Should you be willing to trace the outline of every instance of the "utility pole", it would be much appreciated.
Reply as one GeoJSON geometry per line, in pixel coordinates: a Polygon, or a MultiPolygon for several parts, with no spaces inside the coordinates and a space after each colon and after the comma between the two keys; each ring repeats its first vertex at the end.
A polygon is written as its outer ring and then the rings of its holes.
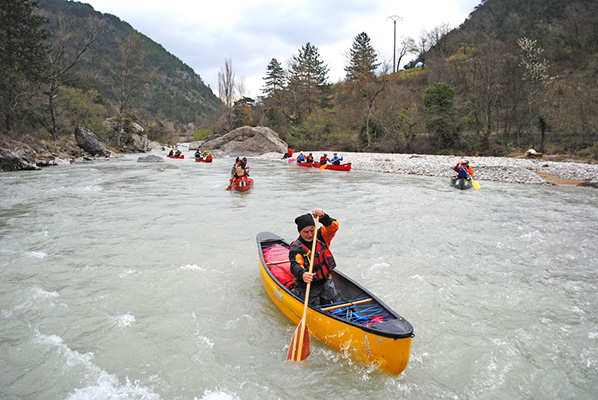
{"type": "Polygon", "coordinates": [[[393,73],[396,72],[396,21],[400,19],[402,20],[401,16],[394,15],[387,18],[393,20],[394,26],[394,33],[393,52],[393,73]]]}

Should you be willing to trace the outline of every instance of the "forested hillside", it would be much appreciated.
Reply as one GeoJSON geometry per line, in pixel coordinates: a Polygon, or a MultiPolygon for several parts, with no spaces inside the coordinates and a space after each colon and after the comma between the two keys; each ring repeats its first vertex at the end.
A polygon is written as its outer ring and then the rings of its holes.
{"type": "MultiPolygon", "coordinates": [[[[397,38],[402,46],[397,52],[406,59],[409,55],[424,66],[394,73],[382,67],[365,31],[357,36],[350,51],[351,57],[346,67],[347,75],[342,82],[331,86],[326,79],[326,67],[313,44],[302,47],[286,69],[278,60],[272,59],[265,72],[264,102],[267,110],[265,122],[281,133],[292,146],[304,149],[331,148],[356,151],[366,151],[503,155],[520,154],[531,148],[551,154],[569,154],[598,160],[598,3],[594,0],[488,0],[481,2],[459,28],[450,31],[446,26],[435,27],[415,38],[397,38]]],[[[248,123],[248,116],[260,116],[259,105],[253,108],[254,112],[234,113],[243,118],[237,124],[248,123]]],[[[237,103],[247,110],[247,98],[237,103]]]]}
{"type": "Polygon", "coordinates": [[[26,60],[4,60],[3,70],[16,71],[12,83],[7,79],[3,84],[14,96],[3,97],[2,108],[4,120],[3,131],[15,134],[23,133],[59,139],[72,133],[75,126],[86,127],[118,147],[121,143],[120,128],[127,128],[134,121],[144,126],[151,139],[170,140],[183,134],[193,135],[194,131],[207,126],[218,117],[219,100],[194,71],[158,44],[138,32],[127,23],[112,15],[96,12],[90,5],[72,1],[56,0],[7,0],[3,5],[3,36],[9,49],[19,58],[21,42],[27,43],[45,37],[41,47],[31,54],[39,54],[34,71],[27,72],[26,60]],[[37,20],[28,19],[27,12],[32,13],[37,20]],[[107,118],[114,122],[106,125],[107,118]]]}

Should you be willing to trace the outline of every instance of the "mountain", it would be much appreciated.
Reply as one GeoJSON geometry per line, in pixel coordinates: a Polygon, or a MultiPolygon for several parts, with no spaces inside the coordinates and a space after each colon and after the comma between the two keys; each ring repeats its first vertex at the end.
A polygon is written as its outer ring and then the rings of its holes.
{"type": "Polygon", "coordinates": [[[73,81],[73,86],[85,89],[96,88],[105,102],[115,101],[113,75],[115,66],[122,65],[122,46],[131,35],[138,37],[138,52],[136,56],[135,77],[130,78],[132,82],[138,82],[141,77],[146,78],[135,90],[131,103],[130,114],[144,124],[167,123],[172,124],[177,131],[186,131],[191,133],[200,126],[204,126],[218,117],[219,101],[212,91],[192,69],[151,39],[135,30],[132,26],[113,15],[98,12],[90,5],[74,1],[56,0],[39,0],[40,13],[48,18],[49,22],[46,27],[52,35],[55,42],[65,33],[59,30],[70,30],[71,41],[76,47],[76,40],[89,33],[91,26],[99,27],[97,38],[85,53],[84,58],[74,69],[79,78],[73,81]]]}

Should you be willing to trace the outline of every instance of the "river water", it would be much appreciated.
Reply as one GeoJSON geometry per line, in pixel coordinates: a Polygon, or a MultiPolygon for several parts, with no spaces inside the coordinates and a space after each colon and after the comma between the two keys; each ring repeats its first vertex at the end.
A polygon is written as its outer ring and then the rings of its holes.
{"type": "Polygon", "coordinates": [[[217,159],[211,164],[194,163],[189,152],[186,159],[157,164],[137,163],[137,155],[46,169],[0,174],[0,399],[276,399],[594,399],[598,382],[598,190],[590,188],[522,185],[480,181],[480,191],[458,191],[443,178],[305,169],[290,164],[249,159],[255,188],[244,193],[225,190],[233,158],[217,159]],[[293,218],[318,206],[340,221],[340,229],[331,246],[340,269],[373,292],[414,325],[415,334],[409,366],[398,378],[367,367],[313,339],[311,356],[303,363],[289,364],[283,360],[295,328],[266,297],[260,281],[256,234],[266,230],[292,240],[297,236],[293,218]]]}

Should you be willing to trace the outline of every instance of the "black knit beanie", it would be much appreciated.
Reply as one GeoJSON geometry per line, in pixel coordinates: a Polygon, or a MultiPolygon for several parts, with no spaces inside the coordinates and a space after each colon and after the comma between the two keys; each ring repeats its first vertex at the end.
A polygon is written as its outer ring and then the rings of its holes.
{"type": "Polygon", "coordinates": [[[315,226],[315,223],[314,219],[311,214],[303,214],[295,219],[295,222],[297,225],[298,232],[304,229],[305,227],[310,226],[315,226]]]}

